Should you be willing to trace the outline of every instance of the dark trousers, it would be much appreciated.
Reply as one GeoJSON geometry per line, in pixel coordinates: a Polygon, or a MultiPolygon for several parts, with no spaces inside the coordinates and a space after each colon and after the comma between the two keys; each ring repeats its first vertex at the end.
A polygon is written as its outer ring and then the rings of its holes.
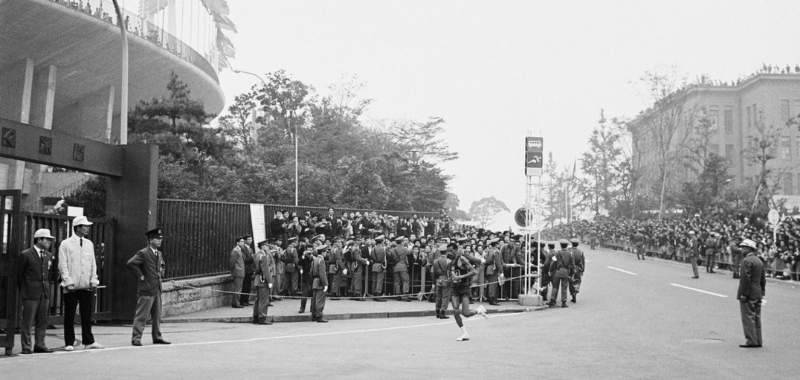
{"type": "Polygon", "coordinates": [[[35,324],[35,347],[45,348],[45,336],[48,323],[48,313],[49,299],[43,295],[38,299],[28,299],[22,300],[23,307],[21,333],[21,349],[26,350],[32,349],[31,340],[31,327],[35,324]]]}
{"type": "Polygon", "coordinates": [[[498,297],[498,292],[499,284],[497,283],[498,279],[498,276],[494,274],[485,276],[485,282],[488,283],[487,296],[488,301],[496,301],[498,297]]]}
{"type": "Polygon", "coordinates": [[[408,294],[409,290],[409,276],[407,271],[397,271],[393,273],[394,283],[394,293],[399,296],[401,295],[408,294]]]}
{"type": "Polygon", "coordinates": [[[240,294],[239,294],[242,290],[243,286],[243,282],[244,278],[242,277],[233,277],[234,281],[233,283],[233,287],[232,291],[234,292],[232,295],[232,300],[231,305],[234,306],[239,306],[240,304],[240,294]]]}
{"type": "Polygon", "coordinates": [[[254,322],[266,322],[268,312],[269,298],[269,293],[270,289],[266,286],[260,286],[255,288],[256,290],[256,296],[253,307],[253,318],[254,322]]]}
{"type": "Polygon", "coordinates": [[[310,307],[311,308],[312,320],[319,320],[323,319],[323,313],[325,305],[326,299],[326,293],[321,289],[313,289],[313,298],[310,307]]]}
{"type": "MultiPolygon", "coordinates": [[[[304,312],[306,308],[306,305],[309,299],[313,297],[312,286],[312,284],[303,282],[301,285],[302,293],[302,295],[300,307],[300,312],[304,312]]],[[[313,300],[312,298],[312,308],[313,306],[313,300]]]]}
{"type": "Polygon", "coordinates": [[[132,342],[140,342],[149,316],[151,322],[151,334],[153,342],[162,340],[162,336],[160,331],[161,309],[161,293],[154,296],[147,296],[139,295],[138,297],[135,315],[133,325],[132,342]]]}
{"type": "Polygon", "coordinates": [[[352,275],[351,292],[353,296],[358,297],[363,296],[363,287],[364,283],[363,274],[363,266],[359,266],[359,268],[353,271],[352,275]]]}
{"type": "Polygon", "coordinates": [[[242,290],[241,291],[243,294],[240,295],[240,304],[248,304],[250,299],[250,294],[252,286],[253,278],[252,273],[245,273],[245,276],[243,280],[242,290]]]}
{"type": "Polygon", "coordinates": [[[288,294],[293,295],[297,293],[298,287],[299,278],[299,274],[296,270],[293,272],[286,272],[284,275],[284,289],[288,294]]]}
{"type": "Polygon", "coordinates": [[[373,274],[373,289],[372,293],[378,295],[382,295],[383,293],[383,286],[385,279],[385,272],[381,271],[383,272],[372,272],[373,274]]]}
{"type": "Polygon", "coordinates": [[[706,269],[707,273],[712,272],[714,268],[716,259],[716,254],[707,254],[706,257],[706,269]]]}
{"type": "Polygon", "coordinates": [[[557,299],[558,294],[560,288],[561,294],[561,302],[566,304],[567,298],[567,290],[569,278],[565,277],[553,277],[553,283],[550,301],[551,304],[555,304],[557,299]]]}
{"type": "Polygon", "coordinates": [[[506,281],[503,286],[501,292],[504,298],[514,298],[518,297],[519,292],[520,278],[513,278],[519,276],[521,272],[519,268],[507,268],[503,270],[506,281]]]}
{"type": "Polygon", "coordinates": [[[64,316],[65,345],[70,346],[74,345],[75,339],[74,325],[76,308],[80,306],[81,325],[82,335],[82,344],[87,345],[92,345],[95,341],[91,330],[92,324],[93,298],[93,291],[86,289],[82,289],[69,292],[64,292],[64,301],[65,305],[64,316]]]}
{"type": "Polygon", "coordinates": [[[740,310],[744,333],[747,345],[755,345],[760,346],[763,344],[761,327],[761,300],[749,300],[745,301],[740,301],[740,310]]]}
{"type": "Polygon", "coordinates": [[[446,312],[451,296],[451,286],[444,286],[437,284],[436,289],[436,309],[440,314],[444,314],[446,312]]]}

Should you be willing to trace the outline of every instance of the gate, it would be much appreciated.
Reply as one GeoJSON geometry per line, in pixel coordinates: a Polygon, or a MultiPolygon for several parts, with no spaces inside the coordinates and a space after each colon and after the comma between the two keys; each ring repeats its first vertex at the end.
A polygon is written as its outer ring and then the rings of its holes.
{"type": "MultiPolygon", "coordinates": [[[[6,355],[10,355],[14,344],[14,334],[20,320],[20,304],[18,298],[16,263],[19,252],[32,246],[33,234],[37,229],[47,228],[56,239],[50,250],[57,259],[59,243],[71,236],[71,222],[74,217],[58,215],[30,213],[21,213],[20,208],[21,190],[0,190],[0,209],[3,221],[0,237],[2,244],[0,255],[0,319],[0,329],[5,329],[4,334],[0,335],[0,346],[4,347],[6,355]]],[[[111,320],[111,291],[107,288],[112,282],[113,248],[113,223],[108,219],[92,220],[93,225],[87,238],[94,243],[98,277],[100,284],[95,292],[93,320],[111,320]]],[[[55,263],[50,271],[51,295],[48,313],[48,324],[63,324],[63,289],[59,286],[60,278],[55,263]]]]}
{"type": "Polygon", "coordinates": [[[0,230],[0,242],[2,246],[0,250],[0,328],[5,330],[4,334],[0,335],[0,345],[5,348],[5,354],[10,357],[14,343],[14,333],[19,321],[18,292],[16,281],[16,260],[20,251],[20,243],[22,236],[21,214],[20,210],[21,190],[0,190],[0,217],[2,217],[2,230],[0,230]]]}

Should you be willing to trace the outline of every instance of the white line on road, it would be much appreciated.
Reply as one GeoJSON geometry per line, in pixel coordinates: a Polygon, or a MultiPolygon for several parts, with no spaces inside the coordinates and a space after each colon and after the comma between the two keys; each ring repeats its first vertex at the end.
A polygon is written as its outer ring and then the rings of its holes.
{"type": "Polygon", "coordinates": [[[628,271],[618,268],[610,266],[607,266],[607,268],[615,270],[628,274],[632,275],[636,275],[638,274],[628,271]]]}
{"type": "Polygon", "coordinates": [[[671,283],[672,286],[676,286],[677,287],[695,291],[698,292],[715,296],[723,298],[727,298],[728,296],[711,292],[706,291],[694,288],[681,285],[673,283],[671,283]]]}

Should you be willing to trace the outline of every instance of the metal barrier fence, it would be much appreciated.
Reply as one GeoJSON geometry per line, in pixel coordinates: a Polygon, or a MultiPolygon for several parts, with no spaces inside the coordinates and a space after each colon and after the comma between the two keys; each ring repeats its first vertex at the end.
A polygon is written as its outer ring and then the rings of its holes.
{"type": "MultiPolygon", "coordinates": [[[[37,229],[47,228],[56,239],[50,250],[56,260],[50,270],[51,292],[49,311],[49,322],[54,325],[63,323],[64,308],[63,299],[63,290],[60,284],[60,277],[57,266],[58,250],[61,242],[72,235],[71,224],[73,217],[49,214],[23,213],[24,223],[22,241],[22,249],[29,249],[33,244],[32,237],[37,229]]],[[[94,244],[97,273],[100,284],[95,293],[93,320],[111,320],[111,295],[106,286],[111,283],[113,274],[111,268],[113,251],[109,248],[113,247],[113,225],[111,221],[106,219],[89,219],[93,223],[88,238],[94,244]]]]}
{"type": "MultiPolygon", "coordinates": [[[[228,256],[235,245],[235,238],[252,231],[252,224],[250,214],[250,204],[222,202],[178,200],[158,200],[157,224],[162,230],[166,238],[163,243],[162,250],[166,255],[165,279],[174,279],[215,275],[229,273],[228,256]]],[[[306,211],[327,216],[328,207],[316,207],[272,205],[263,205],[265,210],[266,236],[272,238],[269,225],[276,211],[283,210],[300,214],[306,211]]],[[[373,210],[380,214],[388,214],[394,216],[438,216],[438,213],[426,212],[373,210]]],[[[335,213],[340,216],[342,212],[363,212],[372,210],[337,208],[335,213]]],[[[143,235],[142,240],[144,247],[145,239],[143,235]]]]}

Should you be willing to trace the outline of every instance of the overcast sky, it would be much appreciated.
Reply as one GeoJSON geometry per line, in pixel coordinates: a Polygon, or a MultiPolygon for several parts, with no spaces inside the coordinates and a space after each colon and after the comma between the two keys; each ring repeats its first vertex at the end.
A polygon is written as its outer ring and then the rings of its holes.
{"type": "MultiPolygon", "coordinates": [[[[343,1],[339,0],[299,1],[229,0],[229,5],[239,33],[230,35],[238,53],[232,62],[233,67],[262,74],[282,69],[321,92],[345,74],[356,74],[367,86],[362,95],[375,100],[365,116],[371,119],[444,117],[448,142],[461,158],[444,166],[447,174],[454,176],[449,189],[461,198],[460,209],[468,210],[472,202],[493,195],[515,210],[525,203],[524,136],[543,136],[545,152],[553,152],[560,166],[571,166],[583,151],[592,128],[596,125],[600,109],[605,109],[607,117],[632,117],[647,105],[634,85],[643,72],[674,64],[691,79],[705,73],[716,79],[730,81],[758,70],[763,63],[794,66],[800,59],[797,52],[800,14],[797,1],[482,1],[343,1]]],[[[225,70],[219,77],[228,102],[257,82],[255,78],[225,70]]]]}

